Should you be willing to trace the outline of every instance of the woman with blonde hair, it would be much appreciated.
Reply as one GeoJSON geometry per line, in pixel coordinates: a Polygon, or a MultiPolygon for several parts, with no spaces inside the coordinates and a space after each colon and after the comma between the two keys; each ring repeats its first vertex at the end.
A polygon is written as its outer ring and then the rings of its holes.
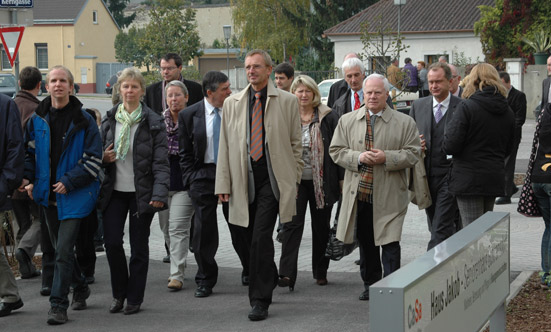
{"type": "Polygon", "coordinates": [[[150,226],[154,213],[167,208],[170,176],[168,156],[167,134],[163,118],[141,102],[145,92],[145,80],[136,68],[126,68],[118,79],[117,84],[122,102],[114,106],[103,119],[101,127],[104,149],[103,161],[105,170],[105,176],[100,193],[99,206],[103,213],[105,248],[110,270],[113,299],[109,310],[112,314],[122,311],[125,302],[124,314],[128,315],[138,313],[144,297],[149,261],[149,244],[150,226]],[[131,252],[128,264],[123,246],[124,229],[127,216],[129,220],[129,233],[131,252]]]}
{"type": "Polygon", "coordinates": [[[471,72],[464,80],[465,87],[462,96],[464,98],[458,106],[446,130],[443,147],[446,154],[453,156],[449,182],[449,191],[456,196],[462,222],[464,227],[488,211],[492,211],[496,196],[504,196],[505,188],[504,175],[505,177],[504,160],[512,148],[514,133],[514,115],[507,103],[507,92],[500,79],[497,70],[488,63],[480,63],[473,68],[471,72]]]}
{"type": "Polygon", "coordinates": [[[291,91],[298,99],[299,109],[302,125],[302,139],[304,167],[300,184],[298,190],[296,205],[297,212],[292,221],[284,224],[280,232],[282,241],[282,252],[280,260],[280,278],[277,285],[293,290],[296,281],[298,254],[304,227],[306,208],[309,203],[310,209],[312,233],[312,267],[313,277],[318,285],[322,286],[327,284],[327,271],[329,264],[329,258],[325,257],[325,251],[329,234],[332,205],[338,200],[340,192],[339,182],[344,176],[344,170],[333,162],[328,151],[338,120],[337,114],[328,107],[320,102],[321,96],[318,88],[314,80],[308,76],[300,75],[292,82],[291,91]]]}

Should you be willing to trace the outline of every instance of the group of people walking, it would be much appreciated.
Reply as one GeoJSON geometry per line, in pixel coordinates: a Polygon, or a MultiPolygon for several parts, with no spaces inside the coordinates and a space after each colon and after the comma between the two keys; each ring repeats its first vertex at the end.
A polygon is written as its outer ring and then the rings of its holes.
{"type": "MultiPolygon", "coordinates": [[[[360,256],[359,265],[364,288],[358,299],[369,300],[369,286],[400,268],[402,227],[411,196],[420,209],[426,209],[430,238],[429,250],[492,209],[496,198],[505,194],[505,159],[514,150],[515,116],[507,101],[506,77],[489,64],[478,64],[464,80],[463,99],[453,96],[454,73],[448,64],[436,62],[425,71],[429,95],[414,102],[409,115],[394,111],[389,95],[391,86],[387,78],[378,74],[365,75],[363,65],[354,53],[347,55],[342,66],[345,79],[332,86],[328,106],[323,105],[315,80],[305,75],[296,75],[288,63],[275,67],[277,89],[271,82],[272,61],[267,51],[253,50],[244,57],[248,86],[232,96],[228,77],[220,72],[206,72],[201,85],[182,78],[182,58],[171,52],[159,61],[163,80],[146,88],[144,77],[136,68],[123,69],[116,84],[120,100],[102,119],[99,128],[95,119],[72,94],[73,76],[67,68],[58,65],[49,70],[46,83],[50,95],[40,102],[21,131],[20,116],[13,101],[0,96],[3,131],[0,148],[3,156],[1,210],[11,210],[8,194],[18,188],[38,204],[53,253],[53,267],[48,324],[67,323],[67,309],[84,310],[91,292],[74,252],[80,228],[96,209],[102,214],[106,255],[110,270],[112,294],[110,313],[137,314],[144,300],[149,262],[149,238],[152,219],[157,212],[171,264],[167,288],[174,290],[183,289],[188,250],[191,246],[197,265],[195,298],[210,297],[219,277],[215,256],[219,245],[217,212],[219,201],[230,232],[233,247],[242,265],[241,284],[248,287],[251,309],[247,316],[251,321],[266,320],[276,285],[294,290],[298,274],[298,258],[308,205],[310,211],[312,232],[312,276],[318,286],[328,285],[329,258],[325,255],[333,207],[337,203],[337,238],[347,244],[358,240],[360,256]],[[278,269],[275,260],[273,232],[279,215],[278,237],[283,245],[278,269]],[[127,219],[131,251],[129,261],[122,244],[127,219]],[[67,298],[73,287],[72,302],[67,298]]],[[[545,145],[547,105],[539,121],[539,147],[534,157],[533,186],[549,232],[549,195],[545,145]]],[[[10,289],[0,308],[2,316],[23,306],[13,279],[0,266],[0,288],[10,289]]],[[[549,273],[549,262],[542,256],[544,272],[549,273]]]]}

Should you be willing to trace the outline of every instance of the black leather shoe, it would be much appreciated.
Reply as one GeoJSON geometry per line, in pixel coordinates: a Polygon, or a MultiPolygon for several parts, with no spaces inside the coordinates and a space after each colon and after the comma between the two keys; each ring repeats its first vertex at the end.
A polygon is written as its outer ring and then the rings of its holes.
{"type": "Polygon", "coordinates": [[[359,300],[364,301],[370,300],[369,299],[369,290],[365,290],[359,297],[359,300]]]}
{"type": "Polygon", "coordinates": [[[498,197],[495,202],[496,205],[498,205],[511,204],[511,199],[508,197],[498,197]]]}
{"type": "Polygon", "coordinates": [[[241,281],[243,286],[248,286],[249,284],[249,277],[248,275],[245,275],[241,276],[241,281]]]}
{"type": "Polygon", "coordinates": [[[358,260],[360,259],[356,260],[353,262],[357,265],[360,265],[360,260],[358,260]]]}
{"type": "Polygon", "coordinates": [[[45,286],[43,286],[40,290],[40,294],[43,296],[50,296],[51,294],[51,287],[45,286]]]}
{"type": "Polygon", "coordinates": [[[129,304],[127,304],[124,310],[124,315],[129,315],[138,313],[140,310],[140,304],[135,305],[129,304]]]}
{"type": "Polygon", "coordinates": [[[519,188],[515,185],[513,188],[513,190],[512,195],[516,194],[519,190],[519,188]]]}
{"type": "Polygon", "coordinates": [[[263,307],[259,305],[254,305],[248,315],[248,318],[252,321],[256,321],[265,320],[268,316],[268,309],[263,307]]]}
{"type": "Polygon", "coordinates": [[[17,301],[12,303],[0,302],[0,317],[3,317],[8,315],[11,314],[11,311],[16,310],[22,307],[23,307],[23,303],[21,299],[17,301]]]}
{"type": "Polygon", "coordinates": [[[93,276],[86,276],[85,279],[86,283],[89,284],[93,284],[95,281],[95,277],[93,276]]]}
{"type": "Polygon", "coordinates": [[[199,286],[196,290],[194,296],[199,298],[206,297],[210,296],[212,293],[212,288],[205,286],[199,286]]]}
{"type": "Polygon", "coordinates": [[[289,277],[284,276],[280,276],[277,283],[279,287],[289,287],[290,292],[291,291],[294,291],[295,280],[289,277]]]}
{"type": "Polygon", "coordinates": [[[124,298],[119,298],[121,299],[114,298],[111,303],[109,310],[110,313],[116,313],[120,312],[123,308],[124,304],[124,298]]]}
{"type": "Polygon", "coordinates": [[[170,263],[170,255],[166,255],[162,260],[163,263],[170,263]]]}

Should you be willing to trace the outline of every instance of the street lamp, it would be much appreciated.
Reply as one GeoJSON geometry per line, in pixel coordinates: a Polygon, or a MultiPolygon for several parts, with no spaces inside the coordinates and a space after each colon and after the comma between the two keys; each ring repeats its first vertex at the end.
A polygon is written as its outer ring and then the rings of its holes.
{"type": "Polygon", "coordinates": [[[229,40],[231,37],[231,25],[224,25],[223,27],[224,37],[226,41],[227,55],[227,71],[228,79],[230,75],[229,72],[229,40]]]}
{"type": "Polygon", "coordinates": [[[406,0],[394,0],[394,4],[397,5],[398,5],[398,25],[397,29],[398,47],[397,58],[399,59],[401,45],[400,36],[400,29],[401,11],[401,7],[406,4],[406,0]]]}

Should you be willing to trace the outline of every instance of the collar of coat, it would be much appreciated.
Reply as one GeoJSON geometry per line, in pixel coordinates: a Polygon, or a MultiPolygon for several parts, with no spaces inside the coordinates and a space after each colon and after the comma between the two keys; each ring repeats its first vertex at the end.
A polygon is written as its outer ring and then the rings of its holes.
{"type": "MultiPolygon", "coordinates": [[[[385,109],[379,117],[386,123],[388,123],[393,116],[395,112],[398,112],[387,105],[385,105],[385,109]]],[[[353,112],[356,112],[356,119],[359,120],[363,120],[365,117],[367,110],[366,106],[364,105],[359,109],[353,112]]]]}
{"type": "MultiPolygon", "coordinates": [[[[156,113],[150,108],[141,101],[142,109],[142,118],[140,122],[147,120],[148,124],[149,124],[150,130],[160,130],[161,126],[160,122],[164,122],[164,120],[160,115],[156,113]]],[[[115,115],[118,108],[119,104],[115,105],[111,110],[107,111],[106,115],[102,121],[103,122],[111,121],[115,121],[115,115]]]]}

